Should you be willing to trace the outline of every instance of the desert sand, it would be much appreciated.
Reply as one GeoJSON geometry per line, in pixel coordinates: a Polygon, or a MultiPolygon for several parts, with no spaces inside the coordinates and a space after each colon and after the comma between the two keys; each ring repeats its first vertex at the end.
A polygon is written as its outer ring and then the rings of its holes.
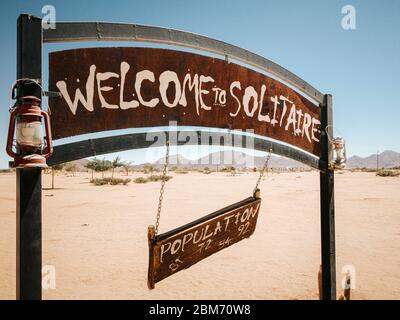
{"type": "MultiPolygon", "coordinates": [[[[43,291],[43,299],[318,299],[317,275],[320,262],[319,174],[315,172],[271,173],[261,183],[263,201],[256,230],[253,236],[222,251],[156,284],[155,290],[148,290],[146,283],[148,257],[147,238],[147,225],[154,224],[160,183],[130,184],[126,186],[95,186],[89,183],[89,173],[77,173],[74,177],[61,174],[56,175],[56,190],[49,189],[51,177],[48,173],[43,178],[43,265],[54,265],[56,272],[56,288],[43,291]]],[[[347,265],[354,266],[356,273],[356,287],[352,292],[352,299],[400,299],[400,178],[376,177],[374,173],[345,172],[335,176],[336,196],[336,227],[337,285],[338,295],[342,294],[342,268],[347,265]]],[[[159,232],[164,232],[249,196],[256,180],[256,173],[246,173],[234,176],[226,172],[207,174],[192,172],[188,174],[170,173],[174,177],[167,183],[159,232]]],[[[15,173],[0,174],[0,299],[15,299],[15,173]]],[[[146,175],[142,173],[133,173],[129,178],[146,175]]]]}

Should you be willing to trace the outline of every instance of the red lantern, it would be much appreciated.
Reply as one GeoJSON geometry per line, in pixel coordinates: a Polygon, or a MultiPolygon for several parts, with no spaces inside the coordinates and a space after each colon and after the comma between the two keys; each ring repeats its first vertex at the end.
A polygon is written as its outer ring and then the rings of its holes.
{"type": "Polygon", "coordinates": [[[50,119],[48,113],[40,109],[40,99],[34,96],[26,96],[19,99],[19,105],[11,110],[6,151],[8,155],[14,159],[14,163],[13,167],[18,167],[22,168],[29,167],[47,167],[46,160],[53,152],[50,124],[50,119]],[[44,120],[46,136],[43,139],[42,120],[44,120]],[[13,150],[14,132],[16,143],[15,151],[13,150]]]}

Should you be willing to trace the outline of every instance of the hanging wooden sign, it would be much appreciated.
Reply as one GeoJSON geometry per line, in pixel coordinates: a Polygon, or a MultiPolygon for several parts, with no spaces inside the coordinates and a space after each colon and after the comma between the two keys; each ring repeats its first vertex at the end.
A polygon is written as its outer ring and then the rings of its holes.
{"type": "Polygon", "coordinates": [[[170,121],[176,121],[178,126],[197,126],[243,130],[251,130],[256,134],[268,137],[288,143],[319,156],[320,152],[320,108],[297,92],[280,82],[261,73],[224,60],[187,52],[150,48],[85,48],[50,53],[49,62],[49,91],[60,92],[61,97],[49,97],[53,138],[58,139],[81,134],[110,130],[129,128],[163,126],[168,125],[170,121]]]}
{"type": "Polygon", "coordinates": [[[217,211],[195,221],[166,233],[155,236],[154,226],[150,226],[148,231],[149,251],[148,288],[153,289],[156,283],[182,270],[187,268],[209,256],[242,240],[251,236],[255,230],[256,225],[261,202],[260,198],[250,197],[246,199],[217,211]]]}

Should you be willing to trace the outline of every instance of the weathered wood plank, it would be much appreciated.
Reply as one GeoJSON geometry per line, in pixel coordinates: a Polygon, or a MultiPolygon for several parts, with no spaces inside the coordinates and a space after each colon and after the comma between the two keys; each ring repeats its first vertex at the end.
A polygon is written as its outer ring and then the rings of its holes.
{"type": "Polygon", "coordinates": [[[58,139],[82,134],[119,129],[164,126],[173,121],[179,126],[196,126],[243,130],[287,143],[320,157],[320,108],[297,92],[278,81],[253,70],[219,59],[192,53],[164,49],[144,48],[85,48],[50,53],[49,91],[61,93],[61,97],[49,97],[53,138],[58,139]]]}
{"type": "Polygon", "coordinates": [[[149,242],[149,262],[148,285],[150,289],[154,288],[155,283],[191,266],[211,255],[228,247],[242,240],[251,236],[255,230],[261,203],[261,199],[250,197],[244,200],[215,212],[188,224],[163,234],[154,236],[154,228],[150,225],[148,234],[149,242]]]}

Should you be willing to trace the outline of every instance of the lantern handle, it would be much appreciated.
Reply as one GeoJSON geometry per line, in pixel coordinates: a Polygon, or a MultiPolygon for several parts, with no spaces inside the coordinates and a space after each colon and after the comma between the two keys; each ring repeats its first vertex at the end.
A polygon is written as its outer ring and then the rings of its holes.
{"type": "Polygon", "coordinates": [[[15,109],[11,111],[10,112],[10,119],[8,133],[7,142],[6,151],[9,156],[13,158],[17,157],[17,155],[13,150],[13,143],[15,127],[15,114],[16,110],[15,109]]]}
{"type": "Polygon", "coordinates": [[[40,88],[40,92],[41,92],[40,96],[45,96],[43,88],[40,83],[40,80],[38,79],[22,78],[15,80],[11,87],[10,102],[9,108],[10,112],[11,110],[16,107],[12,105],[12,100],[15,100],[19,98],[17,91],[18,91],[18,86],[20,82],[25,82],[28,84],[35,84],[40,88]]]}
{"type": "Polygon", "coordinates": [[[41,109],[41,114],[44,118],[46,135],[45,139],[46,141],[46,147],[45,149],[46,153],[42,155],[46,158],[50,157],[53,153],[52,137],[51,130],[50,122],[50,118],[48,113],[42,110],[41,109]]]}

